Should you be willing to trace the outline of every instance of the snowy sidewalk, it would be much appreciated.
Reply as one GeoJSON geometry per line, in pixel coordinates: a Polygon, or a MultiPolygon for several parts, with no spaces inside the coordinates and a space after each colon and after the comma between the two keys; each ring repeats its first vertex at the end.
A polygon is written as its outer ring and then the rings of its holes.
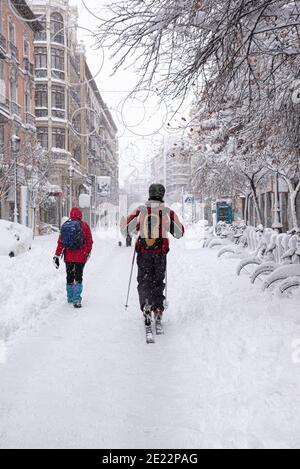
{"type": "MultiPolygon", "coordinates": [[[[155,345],[146,345],[143,326],[139,312],[135,284],[132,293],[130,310],[125,314],[124,307],[132,251],[116,246],[116,241],[96,239],[95,250],[85,273],[84,309],[76,311],[64,303],[64,272],[54,272],[48,258],[53,253],[54,237],[38,240],[32,253],[18,259],[14,279],[17,286],[30,268],[32,273],[27,285],[28,297],[16,293],[14,306],[15,324],[19,327],[22,314],[26,316],[22,333],[13,335],[8,347],[7,363],[0,366],[0,448],[106,448],[300,447],[300,364],[293,363],[293,342],[300,338],[300,298],[282,299],[260,291],[259,285],[252,287],[247,277],[237,278],[235,274],[237,260],[230,259],[218,260],[214,251],[186,249],[185,240],[173,244],[169,260],[169,285],[170,309],[166,315],[166,335],[158,338],[155,345]],[[26,264],[21,272],[22,261],[26,264]]],[[[9,292],[0,299],[6,320],[13,301],[9,292]]],[[[6,275],[7,261],[1,267],[1,275],[8,290],[10,279],[6,275]]],[[[26,291],[20,284],[21,293],[26,291]]]]}

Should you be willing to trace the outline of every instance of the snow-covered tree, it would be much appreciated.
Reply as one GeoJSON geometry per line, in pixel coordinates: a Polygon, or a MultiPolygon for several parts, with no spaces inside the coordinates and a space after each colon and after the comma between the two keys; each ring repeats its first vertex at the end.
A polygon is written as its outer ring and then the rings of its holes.
{"type": "Polygon", "coordinates": [[[46,204],[49,196],[49,187],[50,185],[48,179],[49,172],[53,163],[51,155],[48,151],[41,147],[41,145],[34,139],[26,143],[21,150],[20,155],[20,166],[22,169],[21,173],[22,183],[28,187],[29,191],[29,204],[33,212],[33,229],[35,233],[36,215],[36,210],[46,204]]]}
{"type": "Polygon", "coordinates": [[[124,0],[114,0],[110,5],[111,17],[100,25],[98,35],[100,43],[110,46],[116,61],[116,70],[130,60],[134,62],[139,72],[139,86],[151,88],[153,84],[158,85],[165,96],[183,95],[189,92],[191,85],[199,80],[208,80],[214,84],[214,93],[220,85],[232,82],[238,74],[245,88],[259,88],[267,83],[272,83],[275,75],[285,70],[291,84],[294,78],[293,68],[299,63],[299,32],[300,22],[299,1],[267,0],[200,0],[132,0],[128,2],[124,0]],[[263,58],[259,62],[259,70],[257,66],[257,57],[263,58]]]}
{"type": "Polygon", "coordinates": [[[6,199],[8,194],[8,192],[13,183],[14,173],[14,162],[10,161],[5,161],[7,160],[3,159],[0,162],[0,202],[6,199]]]}

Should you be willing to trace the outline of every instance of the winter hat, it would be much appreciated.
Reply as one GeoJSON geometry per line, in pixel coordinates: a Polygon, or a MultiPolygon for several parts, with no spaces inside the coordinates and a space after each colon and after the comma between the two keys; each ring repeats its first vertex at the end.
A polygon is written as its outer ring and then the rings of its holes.
{"type": "Polygon", "coordinates": [[[149,199],[152,200],[163,202],[164,200],[164,196],[166,191],[164,186],[161,184],[152,184],[149,189],[149,199]]]}
{"type": "Polygon", "coordinates": [[[80,209],[75,207],[71,209],[70,215],[70,219],[73,220],[80,220],[81,222],[82,218],[82,213],[80,209]]]}

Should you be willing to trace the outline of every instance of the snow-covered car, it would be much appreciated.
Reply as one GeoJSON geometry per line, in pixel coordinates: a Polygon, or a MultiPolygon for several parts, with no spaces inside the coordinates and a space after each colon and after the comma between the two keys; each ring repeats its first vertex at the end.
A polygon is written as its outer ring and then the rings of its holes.
{"type": "Polygon", "coordinates": [[[0,220],[0,255],[3,256],[15,257],[16,256],[31,249],[31,246],[33,238],[33,233],[31,229],[24,226],[20,224],[7,221],[3,220],[0,220]]]}

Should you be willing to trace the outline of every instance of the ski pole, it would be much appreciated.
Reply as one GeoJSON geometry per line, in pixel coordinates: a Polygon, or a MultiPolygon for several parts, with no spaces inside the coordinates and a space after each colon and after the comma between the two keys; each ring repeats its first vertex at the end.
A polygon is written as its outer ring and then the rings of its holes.
{"type": "Polygon", "coordinates": [[[169,304],[168,303],[168,279],[167,262],[167,256],[166,258],[166,266],[165,283],[165,309],[168,309],[169,304]]]}
{"type": "Polygon", "coordinates": [[[127,310],[129,306],[128,304],[129,300],[130,290],[131,288],[132,278],[134,266],[136,254],[136,249],[134,249],[134,253],[132,263],[130,276],[128,288],[127,297],[125,306],[125,310],[127,310]]]}

